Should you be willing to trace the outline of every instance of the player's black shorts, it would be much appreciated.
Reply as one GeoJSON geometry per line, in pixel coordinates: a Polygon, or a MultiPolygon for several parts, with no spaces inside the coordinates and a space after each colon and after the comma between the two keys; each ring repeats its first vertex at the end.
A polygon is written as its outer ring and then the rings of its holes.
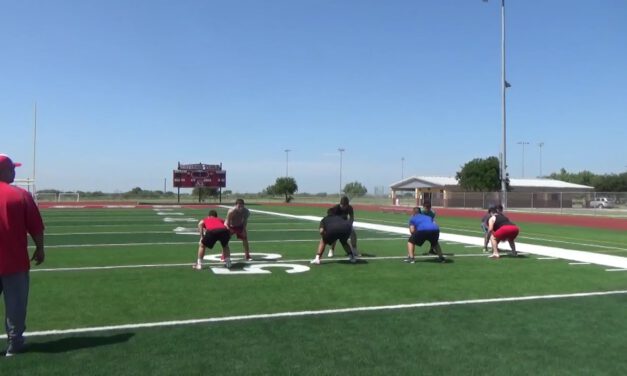
{"type": "Polygon", "coordinates": [[[224,228],[225,229],[218,229],[205,232],[205,234],[202,239],[202,244],[211,249],[212,249],[216,242],[219,241],[223,247],[227,246],[230,239],[231,235],[228,229],[224,228]]]}
{"type": "Polygon", "coordinates": [[[421,246],[426,242],[424,241],[429,241],[432,247],[438,244],[439,237],[440,231],[438,230],[431,230],[429,231],[415,231],[410,237],[408,241],[409,242],[416,245],[421,246]]]}
{"type": "Polygon", "coordinates": [[[350,238],[351,230],[348,228],[342,231],[334,231],[328,232],[324,234],[323,238],[322,238],[325,244],[329,245],[336,241],[337,240],[339,240],[342,245],[344,246],[348,245],[347,240],[350,238]]]}

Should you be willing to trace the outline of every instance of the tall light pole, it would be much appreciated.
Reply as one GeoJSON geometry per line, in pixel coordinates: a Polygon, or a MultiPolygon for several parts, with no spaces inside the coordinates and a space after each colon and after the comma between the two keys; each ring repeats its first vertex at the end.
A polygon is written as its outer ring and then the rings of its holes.
{"type": "Polygon", "coordinates": [[[542,173],[542,147],[543,147],[545,143],[544,142],[540,142],[538,143],[539,151],[539,176],[540,178],[543,176],[542,173]]]}
{"type": "Polygon", "coordinates": [[[516,143],[523,146],[522,147],[522,176],[524,179],[525,175],[525,145],[529,145],[531,143],[527,141],[520,141],[516,143]]]}
{"type": "Polygon", "coordinates": [[[33,164],[32,169],[33,167],[32,174],[32,193],[33,197],[36,197],[36,160],[36,150],[37,128],[37,104],[35,101],[33,111],[33,164]]]}
{"type": "Polygon", "coordinates": [[[405,159],[403,156],[401,159],[401,180],[405,179],[404,178],[404,163],[405,159]]]}
{"type": "Polygon", "coordinates": [[[289,176],[288,171],[288,163],[289,157],[288,159],[289,153],[292,150],[288,149],[283,150],[285,151],[286,155],[286,171],[285,176],[287,177],[289,176]]]}
{"type": "MultiPolygon", "coordinates": [[[[500,164],[501,186],[501,203],[506,209],[507,205],[507,186],[506,182],[508,178],[507,169],[507,161],[506,154],[507,150],[506,129],[506,89],[512,86],[506,81],[505,36],[505,0],[501,0],[501,55],[502,75],[501,79],[502,99],[502,149],[501,153],[502,159],[500,164]]],[[[488,0],[483,0],[484,2],[488,2],[488,0]]]]}
{"type": "Polygon", "coordinates": [[[340,147],[340,148],[336,149],[340,152],[340,163],[339,188],[339,195],[343,194],[342,193],[342,163],[343,153],[345,150],[345,149],[340,147]]]}

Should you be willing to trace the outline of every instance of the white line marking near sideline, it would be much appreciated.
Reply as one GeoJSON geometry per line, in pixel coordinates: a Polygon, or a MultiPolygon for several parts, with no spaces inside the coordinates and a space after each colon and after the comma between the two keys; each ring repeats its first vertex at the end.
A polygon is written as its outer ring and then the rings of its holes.
{"type": "Polygon", "coordinates": [[[605,271],[611,272],[615,272],[619,271],[617,272],[623,271],[627,271],[627,269],[605,269],[605,271]]]}
{"type": "Polygon", "coordinates": [[[572,265],[590,265],[590,263],[584,262],[570,262],[567,264],[572,265]]]}
{"type": "Polygon", "coordinates": [[[558,260],[558,258],[552,257],[540,257],[536,259],[540,260],[558,260]]]}
{"type": "MultiPolygon", "coordinates": [[[[517,242],[517,250],[521,252],[543,256],[554,257],[579,262],[586,262],[603,266],[616,268],[627,269],[627,257],[618,256],[589,252],[572,250],[517,242]]],[[[459,243],[481,246],[483,246],[483,237],[477,237],[444,233],[440,232],[440,239],[443,241],[451,241],[459,243]]],[[[385,231],[392,233],[407,235],[407,228],[385,225],[381,225],[355,221],[352,225],[357,228],[385,231]]],[[[309,220],[320,221],[322,217],[308,216],[298,216],[294,215],[249,209],[252,212],[256,212],[291,218],[297,218],[309,220]]],[[[510,248],[506,244],[505,249],[510,248]]]]}
{"type": "Polygon", "coordinates": [[[167,231],[136,231],[132,232],[128,231],[112,232],[114,231],[108,232],[87,232],[65,233],[45,233],[45,237],[52,236],[62,236],[85,235],[109,235],[118,234],[122,235],[153,234],[171,234],[174,232],[171,230],[167,231]]]}
{"type": "MultiPolygon", "coordinates": [[[[30,269],[30,272],[39,272],[76,271],[99,270],[125,269],[142,268],[151,268],[184,267],[192,265],[192,261],[187,263],[159,264],[145,264],[123,265],[102,266],[92,267],[71,267],[49,268],[40,268],[34,267],[30,269]]],[[[358,260],[363,260],[368,262],[372,261],[395,260],[393,259],[401,260],[406,258],[406,256],[381,256],[379,257],[359,257],[358,260]]],[[[276,261],[279,263],[308,263],[312,260],[310,258],[306,259],[280,259],[276,261]]],[[[322,264],[336,262],[349,259],[345,256],[337,256],[332,258],[322,258],[322,264]]],[[[455,257],[486,257],[485,253],[479,254],[471,254],[455,255],[455,257]]],[[[204,262],[202,266],[222,266],[223,262],[209,263],[204,262]]],[[[417,255],[416,259],[428,259],[436,257],[431,255],[417,255]]],[[[246,263],[268,263],[268,260],[259,260],[247,261],[246,263]]],[[[244,262],[239,259],[233,262],[244,262]]]]}
{"type": "MultiPolygon", "coordinates": [[[[528,236],[523,234],[524,235],[519,236],[519,239],[537,240],[546,242],[557,243],[569,244],[589,247],[606,249],[623,251],[627,251],[627,248],[621,248],[617,246],[605,245],[595,244],[591,244],[561,240],[551,239],[547,239],[535,237],[528,236]]],[[[480,233],[480,230],[471,230],[449,226],[443,226],[440,230],[450,229],[461,232],[465,232],[480,233]]]]}
{"type": "MultiPolygon", "coordinates": [[[[117,243],[95,244],[77,244],[55,245],[46,245],[45,249],[55,248],[59,248],[104,247],[115,247],[126,246],[130,247],[135,246],[151,246],[174,245],[179,245],[198,244],[198,241],[188,241],[186,242],[165,242],[143,243],[117,243]]],[[[248,241],[252,244],[259,243],[279,243],[302,242],[313,242],[318,243],[320,239],[296,239],[292,240],[260,240],[248,241]]],[[[406,239],[406,237],[388,237],[382,238],[360,238],[360,240],[367,241],[374,241],[393,240],[406,239]]],[[[34,249],[34,246],[30,247],[34,249]]]]}
{"type": "MultiPolygon", "coordinates": [[[[168,321],[117,325],[68,329],[58,329],[23,333],[28,337],[83,333],[148,328],[176,326],[237,321],[282,318],[314,316],[358,312],[365,312],[419,308],[496,303],[525,301],[544,300],[613,295],[626,294],[627,290],[619,290],[615,291],[608,291],[583,293],[542,295],[502,298],[494,298],[454,301],[431,302],[380,306],[360,307],[337,309],[328,309],[308,311],[286,312],[267,314],[241,315],[237,316],[217,317],[197,319],[168,321]]],[[[0,338],[7,338],[4,333],[0,338]]]]}

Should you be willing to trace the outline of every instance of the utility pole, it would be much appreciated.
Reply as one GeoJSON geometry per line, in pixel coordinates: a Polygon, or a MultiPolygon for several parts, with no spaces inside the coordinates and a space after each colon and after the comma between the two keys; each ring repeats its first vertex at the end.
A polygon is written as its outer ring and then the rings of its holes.
{"type": "Polygon", "coordinates": [[[336,149],[340,152],[340,166],[339,185],[339,194],[341,197],[342,191],[342,163],[343,153],[345,150],[345,149],[340,147],[340,148],[336,149]]]}

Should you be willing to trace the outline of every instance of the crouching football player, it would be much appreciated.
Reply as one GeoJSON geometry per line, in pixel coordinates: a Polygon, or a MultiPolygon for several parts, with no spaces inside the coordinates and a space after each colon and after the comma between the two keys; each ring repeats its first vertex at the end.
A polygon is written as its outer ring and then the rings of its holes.
{"type": "Polygon", "coordinates": [[[348,242],[352,229],[352,225],[351,221],[343,219],[341,216],[335,215],[333,209],[331,208],[327,210],[327,215],[322,219],[319,226],[319,232],[321,237],[315,257],[311,262],[311,264],[320,264],[320,259],[324,251],[326,245],[330,245],[339,240],[346,253],[349,255],[349,259],[351,263],[356,263],[356,259],[354,251],[352,247],[348,242]]]}
{"type": "Polygon", "coordinates": [[[222,249],[222,254],[224,257],[225,266],[230,269],[231,265],[230,252],[228,245],[231,235],[229,229],[225,228],[224,219],[218,218],[216,210],[210,210],[207,217],[198,222],[198,227],[200,238],[197,257],[197,261],[193,268],[197,270],[202,270],[202,261],[205,255],[205,248],[213,249],[216,242],[220,242],[222,249]]]}

